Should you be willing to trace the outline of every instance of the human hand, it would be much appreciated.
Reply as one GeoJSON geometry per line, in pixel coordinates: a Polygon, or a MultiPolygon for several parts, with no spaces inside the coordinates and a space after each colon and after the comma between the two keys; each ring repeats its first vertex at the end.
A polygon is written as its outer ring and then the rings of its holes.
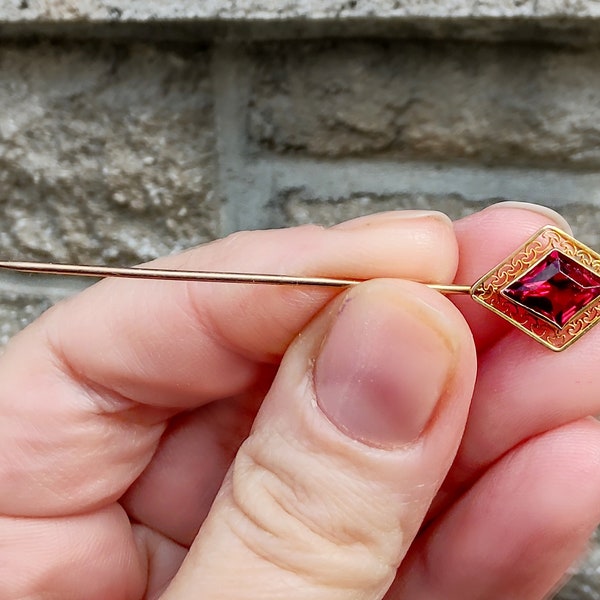
{"type": "MultiPolygon", "coordinates": [[[[390,600],[539,599],[547,593],[576,556],[600,516],[600,429],[587,415],[598,413],[598,378],[594,357],[600,353],[600,334],[592,332],[563,354],[553,354],[466,299],[460,314],[446,298],[418,284],[394,280],[374,280],[337,296],[331,290],[153,282],[107,281],[56,307],[11,342],[0,363],[0,599],[112,600],[217,598],[364,599],[386,598],[390,600]],[[472,395],[477,360],[467,322],[478,346],[479,379],[472,395]]],[[[369,279],[378,277],[449,282],[457,268],[457,241],[449,222],[434,215],[394,213],[359,219],[328,230],[310,228],[241,234],[159,262],[164,267],[259,271],[369,279]]],[[[471,283],[549,220],[519,207],[499,206],[455,224],[461,258],[457,281],[471,283]]]]}

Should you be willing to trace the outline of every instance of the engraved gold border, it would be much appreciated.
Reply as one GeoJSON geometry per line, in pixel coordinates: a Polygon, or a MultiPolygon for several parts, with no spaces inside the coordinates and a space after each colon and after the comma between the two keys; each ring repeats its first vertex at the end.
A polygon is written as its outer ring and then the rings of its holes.
{"type": "Polygon", "coordinates": [[[546,226],[540,230],[511,255],[475,283],[470,292],[473,299],[505,319],[550,349],[556,351],[564,350],[573,343],[600,320],[600,297],[593,301],[576,314],[561,328],[543,318],[536,316],[519,304],[502,295],[503,290],[546,257],[553,249],[559,251],[600,277],[600,255],[556,227],[546,226]]]}

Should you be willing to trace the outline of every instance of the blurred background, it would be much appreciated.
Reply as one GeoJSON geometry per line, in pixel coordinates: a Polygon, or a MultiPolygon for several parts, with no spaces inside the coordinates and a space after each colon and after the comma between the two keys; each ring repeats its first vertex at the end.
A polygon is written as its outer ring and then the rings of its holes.
{"type": "MultiPolygon", "coordinates": [[[[458,218],[496,201],[517,200],[541,203],[559,210],[571,223],[579,240],[600,248],[600,3],[577,0],[454,0],[442,1],[310,0],[203,2],[152,0],[0,0],[0,256],[11,259],[129,266],[240,230],[312,223],[329,224],[370,212],[409,208],[435,208],[458,218]]],[[[0,279],[0,346],[54,302],[90,283],[77,280],[1,274],[0,279]]],[[[600,600],[600,543],[594,540],[585,563],[574,568],[575,578],[555,596],[556,600],[600,600]]]]}

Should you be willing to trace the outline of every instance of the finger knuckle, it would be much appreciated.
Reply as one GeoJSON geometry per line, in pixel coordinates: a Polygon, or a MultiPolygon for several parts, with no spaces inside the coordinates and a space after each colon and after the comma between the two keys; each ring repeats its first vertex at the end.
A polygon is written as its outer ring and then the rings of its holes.
{"type": "Polygon", "coordinates": [[[231,513],[229,524],[234,533],[253,554],[318,586],[332,588],[367,589],[380,586],[383,581],[391,581],[396,570],[401,535],[384,517],[385,509],[365,498],[365,492],[349,474],[331,473],[330,457],[308,453],[289,440],[277,440],[277,452],[273,452],[273,440],[267,445],[255,436],[250,436],[239,451],[232,472],[231,487],[234,509],[231,513]]]}

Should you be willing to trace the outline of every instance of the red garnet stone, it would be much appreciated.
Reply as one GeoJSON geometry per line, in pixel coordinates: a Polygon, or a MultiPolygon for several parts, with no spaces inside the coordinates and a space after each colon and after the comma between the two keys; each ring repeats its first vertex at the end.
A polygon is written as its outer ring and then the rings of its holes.
{"type": "Polygon", "coordinates": [[[504,295],[534,313],[562,328],[577,313],[600,295],[600,277],[585,267],[558,251],[554,250],[530,270],[502,291],[504,295]]]}

